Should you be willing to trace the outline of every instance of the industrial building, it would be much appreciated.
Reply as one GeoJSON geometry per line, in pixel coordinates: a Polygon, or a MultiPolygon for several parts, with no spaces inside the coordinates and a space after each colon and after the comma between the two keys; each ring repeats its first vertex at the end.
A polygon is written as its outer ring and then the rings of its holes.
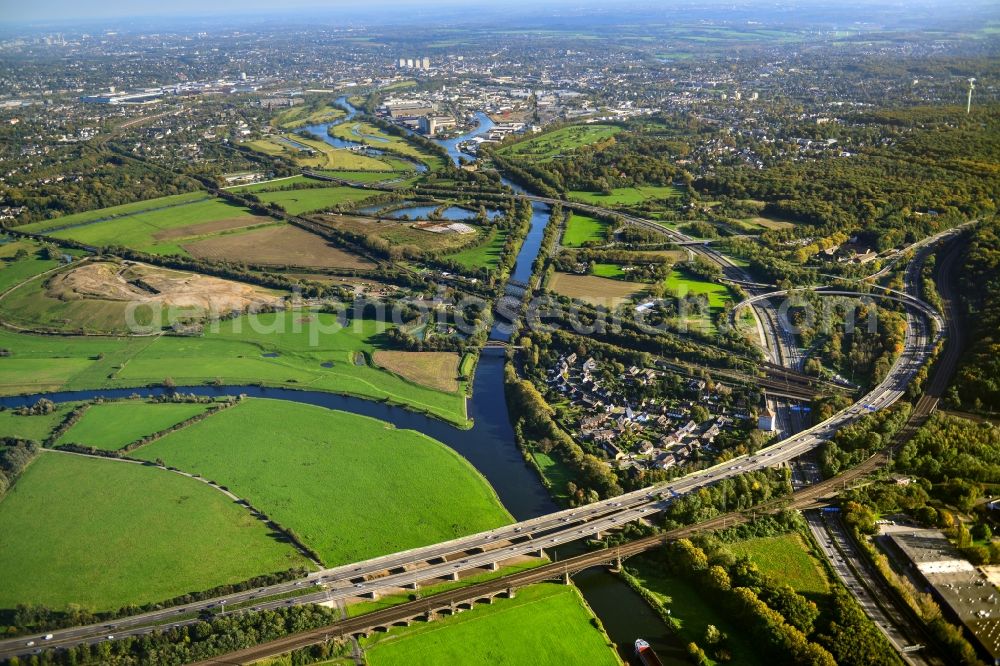
{"type": "Polygon", "coordinates": [[[983,573],[961,555],[939,529],[907,529],[888,532],[885,538],[908,563],[908,573],[930,591],[951,619],[964,625],[971,640],[988,663],[1000,664],[1000,592],[983,573]]]}

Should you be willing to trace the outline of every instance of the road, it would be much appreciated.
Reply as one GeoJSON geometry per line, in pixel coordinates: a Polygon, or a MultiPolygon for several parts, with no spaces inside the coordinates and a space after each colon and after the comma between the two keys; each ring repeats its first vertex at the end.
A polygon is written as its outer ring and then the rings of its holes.
{"type": "Polygon", "coordinates": [[[806,509],[825,504],[839,489],[887,464],[889,459],[884,451],[839,476],[795,492],[790,498],[777,500],[751,512],[735,512],[718,516],[694,525],[686,526],[655,535],[631,541],[616,547],[592,551],[533,569],[399,605],[279,639],[253,647],[199,662],[195,666],[246,664],[321,642],[337,636],[360,635],[378,628],[387,628],[393,624],[426,618],[429,611],[449,610],[464,602],[472,606],[477,601],[535,583],[560,579],[591,567],[606,564],[654,549],[671,540],[688,537],[707,530],[716,530],[747,522],[764,511],[783,509],[806,509]]]}
{"type": "MultiPolygon", "coordinates": [[[[142,635],[156,629],[149,624],[170,624],[175,618],[295,591],[305,586],[322,585],[324,590],[280,601],[262,602],[251,609],[379,595],[381,591],[411,586],[430,579],[456,577],[463,571],[495,568],[503,563],[554,546],[591,537],[662,510],[676,496],[685,494],[752,470],[776,466],[810,452],[838,431],[871,411],[884,409],[901,398],[913,377],[926,361],[937,341],[922,317],[908,313],[904,349],[881,383],[855,404],[821,423],[759,451],[692,474],[672,482],[632,492],[580,508],[569,509],[515,524],[438,544],[310,573],[306,578],[121,619],[108,623],[52,631],[53,638],[44,642],[44,647],[62,647],[105,640],[109,636],[142,635]]],[[[25,652],[27,640],[43,645],[42,637],[30,636],[0,641],[0,659],[25,652]]],[[[907,295],[919,293],[919,269],[911,262],[905,279],[907,295]]],[[[771,342],[779,352],[787,342],[775,338],[771,342]]],[[[742,272],[726,258],[718,255],[720,262],[742,272]]]]}
{"type": "Polygon", "coordinates": [[[928,639],[922,627],[911,618],[909,614],[896,606],[892,592],[878,573],[868,564],[867,557],[859,551],[840,520],[813,509],[805,514],[809,528],[820,548],[845,586],[858,602],[866,614],[886,637],[903,660],[912,666],[942,666],[945,662],[927,651],[928,639]]]}
{"type": "MultiPolygon", "coordinates": [[[[848,409],[807,430],[779,442],[752,455],[744,456],[659,486],[639,490],[581,508],[569,509],[501,528],[442,543],[312,573],[303,579],[122,619],[112,623],[53,631],[53,638],[44,645],[54,647],[104,640],[108,636],[140,635],[152,631],[149,623],[167,623],[180,616],[293,591],[303,586],[324,585],[324,591],[280,601],[276,605],[348,599],[412,585],[428,579],[454,577],[464,571],[493,568],[513,559],[550,547],[593,536],[664,509],[674,496],[685,494],[751,470],[779,465],[810,451],[841,429],[870,411],[886,408],[902,397],[908,383],[925,362],[934,343],[922,318],[909,314],[904,349],[882,383],[848,409]]],[[[37,636],[0,641],[0,658],[24,652],[28,639],[41,643],[37,636]]],[[[273,607],[274,601],[253,608],[273,607]]]]}

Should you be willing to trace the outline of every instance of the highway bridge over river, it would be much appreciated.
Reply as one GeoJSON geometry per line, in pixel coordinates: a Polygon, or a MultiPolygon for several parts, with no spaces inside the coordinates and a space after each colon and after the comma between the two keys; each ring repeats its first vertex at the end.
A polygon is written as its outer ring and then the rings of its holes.
{"type": "MultiPolygon", "coordinates": [[[[670,505],[674,498],[753,470],[777,466],[810,451],[869,412],[889,407],[903,396],[909,383],[929,358],[944,330],[930,322],[936,317],[914,299],[919,292],[919,261],[913,261],[907,268],[902,301],[908,309],[904,349],[880,384],[851,406],[828,419],[757,452],[677,479],[582,507],[565,510],[450,541],[314,572],[304,578],[124,618],[108,623],[54,630],[45,647],[54,648],[105,641],[110,633],[118,637],[144,635],[174,624],[191,623],[191,615],[241,604],[253,611],[305,603],[336,603],[361,597],[376,598],[385,593],[404,589],[416,590],[425,580],[458,579],[463,572],[494,570],[524,556],[542,556],[546,548],[603,535],[608,531],[650,516],[670,505]],[[289,598],[274,598],[315,587],[316,591],[289,598]]],[[[795,369],[801,364],[790,333],[778,326],[774,313],[763,305],[772,294],[752,294],[760,331],[778,364],[795,369]]],[[[409,621],[419,614],[412,605],[406,605],[348,621],[339,628],[329,627],[304,637],[287,637],[279,646],[282,651],[321,641],[324,637],[371,630],[371,622],[409,621]]],[[[551,578],[554,572],[573,573],[573,568],[608,562],[609,552],[590,554],[509,577],[495,584],[498,590],[551,578]]],[[[435,596],[420,612],[437,612],[457,599],[464,603],[497,592],[487,584],[435,596]]],[[[750,282],[752,278],[725,256],[704,245],[692,245],[691,249],[721,267],[729,279],[750,282]]],[[[677,531],[624,545],[615,556],[626,556],[686,533],[677,531]]],[[[0,641],[0,659],[24,653],[28,636],[0,641]]],[[[677,241],[694,240],[650,221],[619,214],[626,222],[651,227],[677,241]]],[[[797,493],[795,502],[808,500],[805,507],[831,489],[821,484],[797,493]]],[[[570,202],[518,194],[520,198],[581,209],[570,202]]],[[[861,474],[879,464],[874,458],[850,474],[861,474]]],[[[711,521],[683,530],[710,529],[721,525],[711,521]]],[[[918,409],[933,409],[933,405],[918,404],[918,409]]],[[[213,663],[236,663],[229,659],[213,663]]]]}

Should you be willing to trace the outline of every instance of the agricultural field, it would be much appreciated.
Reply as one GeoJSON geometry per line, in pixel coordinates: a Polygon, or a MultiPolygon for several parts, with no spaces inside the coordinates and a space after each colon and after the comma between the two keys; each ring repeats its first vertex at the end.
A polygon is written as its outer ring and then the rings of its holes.
{"type": "Polygon", "coordinates": [[[191,321],[261,306],[277,306],[283,301],[279,295],[263,288],[218,278],[131,262],[89,261],[75,264],[50,276],[36,278],[18,286],[0,298],[0,312],[9,323],[25,329],[67,332],[139,334],[159,331],[174,319],[191,321]]]}
{"type": "Polygon", "coordinates": [[[406,628],[392,628],[388,633],[375,635],[363,641],[367,663],[373,666],[404,664],[411,666],[450,666],[458,664],[473,664],[558,666],[573,664],[620,666],[621,662],[606,635],[592,624],[593,615],[576,588],[549,583],[520,589],[514,599],[498,599],[491,605],[476,606],[473,610],[425,624],[416,624],[406,628]]]}
{"type": "Polygon", "coordinates": [[[546,162],[566,154],[580,147],[598,142],[609,138],[621,131],[620,127],[610,125],[590,124],[568,126],[505,147],[500,150],[501,156],[524,159],[535,162],[546,162]]]}
{"type": "Polygon", "coordinates": [[[609,224],[603,220],[584,215],[573,213],[566,224],[562,239],[562,244],[567,247],[581,247],[587,244],[602,244],[606,242],[606,236],[609,224]]]}
{"type": "Polygon", "coordinates": [[[251,230],[246,233],[230,234],[186,242],[183,247],[186,252],[196,258],[220,261],[231,261],[257,265],[296,266],[307,268],[336,268],[369,269],[375,266],[371,261],[333,244],[325,239],[295,226],[282,224],[251,230]]]}
{"type": "Polygon", "coordinates": [[[418,352],[376,351],[373,358],[375,365],[398,375],[412,382],[441,391],[452,392],[459,390],[459,366],[460,356],[453,352],[418,352]]]}
{"type": "Polygon", "coordinates": [[[0,607],[12,608],[18,604],[38,604],[61,610],[74,603],[91,610],[111,610],[126,605],[163,600],[192,591],[241,581],[262,574],[310,564],[288,544],[276,540],[264,524],[222,494],[199,481],[144,465],[45,451],[30,465],[0,504],[0,607]]]}
{"type": "Polygon", "coordinates": [[[443,257],[456,262],[466,267],[473,269],[480,268],[495,269],[499,264],[509,232],[507,229],[498,229],[494,228],[489,231],[486,239],[480,244],[443,257]]]}
{"type": "Polygon", "coordinates": [[[166,209],[173,207],[211,199],[211,195],[202,191],[196,191],[183,194],[168,196],[79,213],[58,217],[43,221],[21,226],[19,230],[35,233],[45,233],[60,229],[126,216],[166,209]]]}
{"type": "Polygon", "coordinates": [[[368,190],[352,188],[347,186],[334,186],[332,187],[267,191],[259,191],[254,194],[260,201],[266,204],[276,203],[286,212],[292,215],[298,215],[330,209],[345,204],[360,203],[381,193],[368,190]]]}
{"type": "Polygon", "coordinates": [[[19,415],[10,410],[0,411],[0,436],[31,440],[42,442],[67,415],[76,403],[62,403],[56,405],[54,411],[48,414],[34,415],[19,415]]]}
{"type": "MultiPolygon", "coordinates": [[[[254,215],[247,209],[215,198],[197,200],[156,207],[156,200],[144,202],[148,207],[143,211],[108,217],[110,209],[93,212],[94,220],[79,223],[72,227],[50,230],[25,228],[25,230],[43,232],[56,238],[70,239],[93,246],[107,246],[118,245],[156,254],[185,254],[179,239],[191,239],[221,235],[234,230],[244,230],[250,227],[278,224],[273,218],[254,215]]],[[[50,222],[38,223],[44,225],[50,222]]]]}
{"type": "Polygon", "coordinates": [[[216,480],[295,533],[320,555],[326,565],[337,565],[433,543],[508,524],[512,520],[485,479],[464,459],[443,445],[419,433],[397,429],[379,420],[297,403],[259,399],[250,399],[139,449],[134,455],[149,460],[161,457],[167,464],[216,480]]]}
{"type": "MultiPolygon", "coordinates": [[[[393,247],[408,247],[416,251],[444,253],[466,247],[470,242],[471,234],[447,233],[434,233],[416,228],[410,221],[400,221],[388,218],[381,219],[348,215],[322,215],[314,218],[331,227],[350,233],[383,239],[393,247]]],[[[476,237],[482,239],[482,233],[476,237]]],[[[478,248],[479,244],[472,246],[478,248]]]]}
{"type": "Polygon", "coordinates": [[[161,431],[206,411],[211,405],[192,403],[153,403],[130,401],[99,404],[88,407],[81,419],[68,430],[55,442],[56,446],[71,443],[113,451],[141,438],[161,431]]]}
{"type": "Polygon", "coordinates": [[[779,536],[754,538],[727,544],[727,549],[738,557],[745,556],[752,560],[761,571],[779,581],[790,586],[800,593],[816,600],[830,592],[829,579],[816,557],[812,555],[800,534],[793,532],[779,536]]]}
{"type": "Polygon", "coordinates": [[[580,275],[558,272],[553,274],[548,286],[548,290],[558,294],[583,301],[592,305],[604,305],[612,308],[634,297],[643,291],[649,288],[649,284],[593,275],[580,275]]]}
{"type": "Polygon", "coordinates": [[[570,199],[595,206],[628,206],[640,204],[653,200],[665,200],[676,199],[679,195],[679,191],[673,186],[642,186],[638,187],[616,188],[607,193],[578,191],[572,191],[568,193],[570,199]]]}

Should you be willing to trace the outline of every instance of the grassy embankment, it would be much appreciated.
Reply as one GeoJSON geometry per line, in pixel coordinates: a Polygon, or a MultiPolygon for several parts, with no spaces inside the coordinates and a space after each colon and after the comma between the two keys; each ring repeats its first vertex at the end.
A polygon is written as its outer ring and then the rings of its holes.
{"type": "Polygon", "coordinates": [[[367,319],[338,330],[333,314],[283,312],[257,315],[253,323],[246,317],[222,322],[216,331],[209,330],[203,337],[98,338],[41,336],[0,330],[0,347],[11,350],[11,356],[0,359],[0,395],[57,390],[109,387],[134,387],[160,384],[168,377],[179,385],[194,385],[217,381],[226,384],[265,384],[349,394],[371,399],[391,401],[462,426],[467,425],[464,381],[454,392],[444,392],[422,386],[370,365],[361,359],[370,359],[376,350],[382,349],[382,324],[367,319]]]}
{"type": "Polygon", "coordinates": [[[514,599],[500,599],[490,606],[477,606],[474,610],[426,624],[413,625],[407,628],[394,628],[364,641],[366,659],[371,666],[406,663],[411,666],[429,666],[463,664],[529,664],[558,666],[576,664],[619,666],[621,662],[610,645],[608,637],[594,626],[592,614],[575,587],[544,584],[521,589],[514,599]]]}
{"type": "Polygon", "coordinates": [[[490,486],[467,461],[445,446],[421,434],[396,428],[375,419],[290,402],[251,399],[167,436],[132,454],[147,460],[159,458],[173,466],[211,478],[252,503],[317,551],[327,565],[342,564],[462,536],[512,522],[490,486]]]}
{"type": "Polygon", "coordinates": [[[113,451],[145,436],[159,432],[206,411],[211,405],[191,403],[150,403],[131,401],[100,404],[89,407],[81,419],[66,431],[54,444],[58,445],[73,443],[113,451]]]}
{"type": "Polygon", "coordinates": [[[276,540],[267,527],[246,510],[199,481],[152,467],[45,451],[28,467],[0,505],[0,607],[12,608],[18,604],[40,604],[59,609],[75,603],[89,609],[106,610],[170,598],[194,590],[202,590],[309,563],[287,543],[276,540]]]}

